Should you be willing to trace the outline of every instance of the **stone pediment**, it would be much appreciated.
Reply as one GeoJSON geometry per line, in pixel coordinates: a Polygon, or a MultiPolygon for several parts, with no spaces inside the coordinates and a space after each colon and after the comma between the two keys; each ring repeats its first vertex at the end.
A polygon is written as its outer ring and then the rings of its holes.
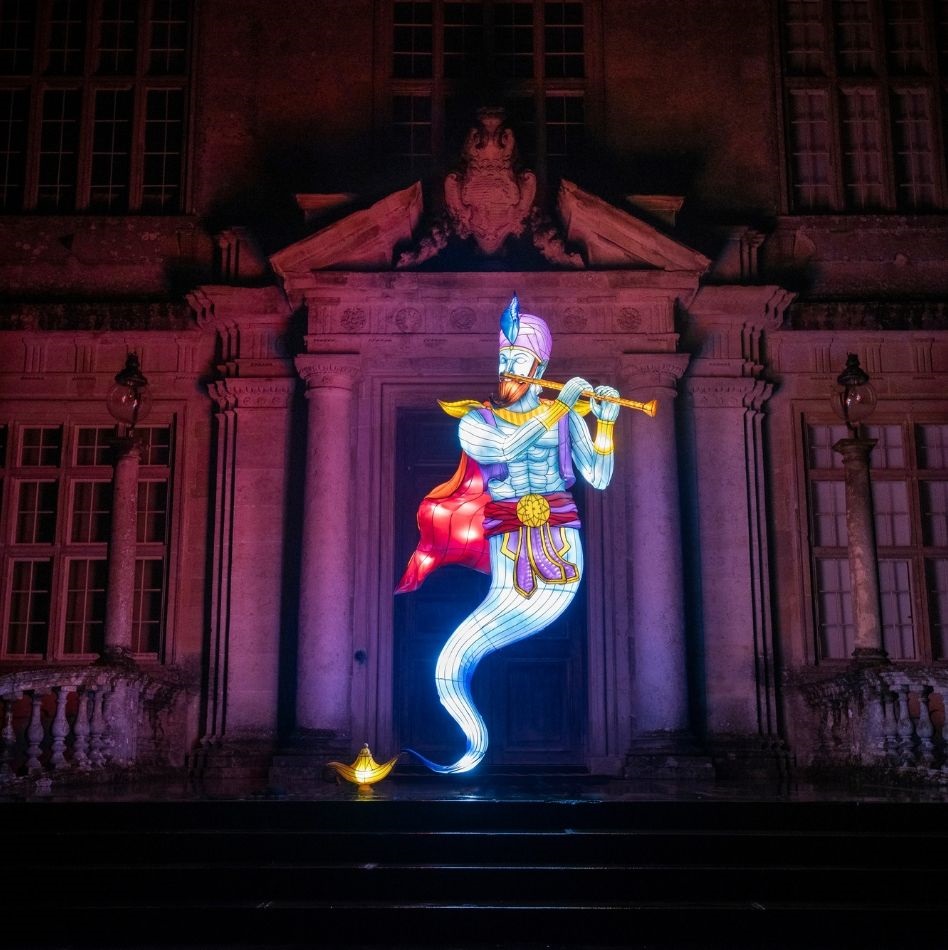
{"type": "Polygon", "coordinates": [[[558,210],[567,242],[582,248],[587,265],[592,268],[641,268],[671,271],[688,271],[702,273],[707,270],[711,263],[708,258],[664,234],[644,221],[609,204],[600,198],[583,190],[571,182],[563,180],[558,197],[558,210]]]}
{"type": "Polygon", "coordinates": [[[276,253],[269,259],[274,270],[281,278],[318,270],[334,269],[375,271],[391,269],[396,246],[410,242],[420,220],[422,209],[422,192],[420,182],[387,196],[366,209],[355,212],[276,253]]]}
{"type": "MultiPolygon", "coordinates": [[[[704,273],[710,266],[709,259],[663,233],[645,221],[610,204],[564,179],[558,194],[556,221],[533,208],[532,215],[523,225],[533,243],[548,263],[559,269],[606,269],[704,273]]],[[[273,255],[270,260],[275,272],[284,280],[322,270],[374,271],[411,270],[441,253],[451,235],[459,239],[458,227],[445,220],[426,230],[418,228],[424,209],[420,182],[394,193],[363,210],[357,211],[273,255]]],[[[492,256],[481,245],[476,253],[480,257],[502,256],[503,248],[498,246],[492,256]]]]}

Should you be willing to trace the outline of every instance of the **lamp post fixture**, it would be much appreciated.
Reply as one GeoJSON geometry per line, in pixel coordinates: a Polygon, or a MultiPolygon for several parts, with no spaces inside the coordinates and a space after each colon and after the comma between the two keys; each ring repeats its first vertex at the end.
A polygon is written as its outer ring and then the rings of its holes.
{"type": "Polygon", "coordinates": [[[876,440],[861,437],[860,425],[872,414],[876,404],[876,394],[855,354],[848,354],[845,368],[837,379],[838,388],[831,397],[832,408],[849,430],[849,437],[836,441],[832,449],[842,457],[845,475],[846,515],[853,619],[855,630],[853,660],[860,663],[884,663],[889,661],[883,645],[877,558],[872,504],[869,457],[876,440]]]}
{"type": "Polygon", "coordinates": [[[134,428],[148,415],[151,403],[147,379],[142,374],[137,354],[129,353],[124,367],[116,376],[106,400],[108,410],[118,423],[119,432],[114,441],[114,471],[105,622],[105,642],[101,660],[109,662],[131,662],[135,564],[137,537],[137,500],[141,445],[134,428]]]}

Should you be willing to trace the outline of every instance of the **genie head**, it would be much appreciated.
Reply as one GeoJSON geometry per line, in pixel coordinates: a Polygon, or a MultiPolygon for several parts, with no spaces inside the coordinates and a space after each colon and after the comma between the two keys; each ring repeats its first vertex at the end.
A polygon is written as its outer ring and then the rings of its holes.
{"type": "Polygon", "coordinates": [[[520,312],[518,298],[515,293],[501,317],[499,343],[501,349],[515,347],[530,351],[544,367],[548,362],[552,348],[552,337],[548,326],[543,319],[535,315],[520,312]]]}
{"type": "Polygon", "coordinates": [[[520,312],[518,299],[515,293],[501,317],[499,341],[500,350],[499,373],[501,377],[499,395],[501,402],[508,405],[521,397],[526,391],[528,384],[502,378],[505,372],[539,379],[545,371],[552,349],[552,337],[546,322],[538,316],[520,312]]]}

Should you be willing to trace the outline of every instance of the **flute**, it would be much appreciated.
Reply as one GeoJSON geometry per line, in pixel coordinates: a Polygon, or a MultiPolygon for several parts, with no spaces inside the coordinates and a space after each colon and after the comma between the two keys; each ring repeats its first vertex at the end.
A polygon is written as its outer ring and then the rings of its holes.
{"type": "MultiPolygon", "coordinates": [[[[604,396],[597,396],[593,390],[587,390],[580,393],[584,399],[595,399],[615,404],[640,411],[653,418],[656,414],[658,407],[658,401],[654,399],[647,402],[636,401],[620,397],[604,396]]],[[[535,378],[504,372],[503,377],[519,382],[535,384],[551,390],[562,390],[565,384],[542,378],[535,378]]]]}

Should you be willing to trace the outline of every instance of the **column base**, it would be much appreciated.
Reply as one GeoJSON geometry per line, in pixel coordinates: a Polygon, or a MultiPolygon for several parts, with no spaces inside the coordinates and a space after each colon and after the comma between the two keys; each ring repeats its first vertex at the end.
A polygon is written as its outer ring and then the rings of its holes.
{"type": "Polygon", "coordinates": [[[119,646],[106,646],[102,651],[94,665],[103,666],[107,666],[120,667],[130,671],[134,671],[138,669],[138,665],[131,652],[128,648],[119,646]]]}
{"type": "Polygon", "coordinates": [[[632,740],[623,771],[624,777],[630,779],[714,780],[714,773],[711,758],[696,742],[693,736],[687,733],[653,733],[636,737],[632,740]]]}
{"type": "Polygon", "coordinates": [[[261,792],[267,787],[268,775],[274,751],[274,742],[267,737],[235,739],[208,737],[188,756],[189,780],[203,791],[222,794],[237,792],[261,792]]]}
{"type": "Polygon", "coordinates": [[[336,781],[336,772],[327,768],[329,761],[351,762],[358,751],[350,736],[341,736],[331,730],[304,730],[299,730],[283,742],[279,750],[273,757],[268,778],[270,787],[292,792],[305,792],[307,788],[317,783],[336,781]]]}
{"type": "Polygon", "coordinates": [[[708,745],[716,778],[724,780],[752,781],[783,781],[791,777],[792,757],[786,743],[780,738],[773,736],[730,734],[715,734],[708,737],[708,745]]]}

